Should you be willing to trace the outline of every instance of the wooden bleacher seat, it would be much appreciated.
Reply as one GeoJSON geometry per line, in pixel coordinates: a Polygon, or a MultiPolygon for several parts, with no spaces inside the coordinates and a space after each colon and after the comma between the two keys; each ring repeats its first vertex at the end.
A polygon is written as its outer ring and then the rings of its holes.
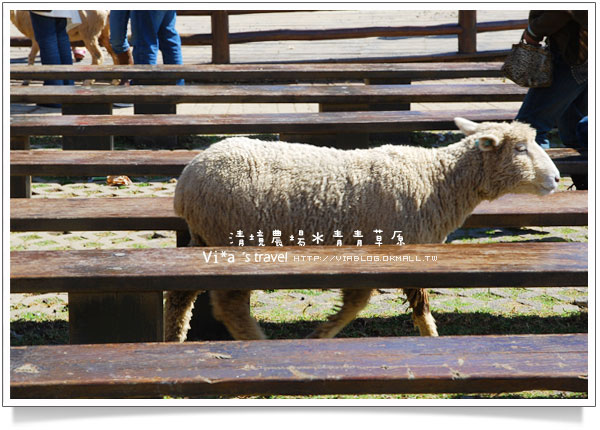
{"type": "Polygon", "coordinates": [[[185,397],[268,395],[371,394],[410,393],[496,393],[529,390],[559,390],[588,392],[587,334],[565,335],[455,336],[434,338],[412,337],[224,342],[159,343],[12,347],[10,351],[11,363],[10,384],[10,398],[118,398],[127,397],[150,398],[166,396],[185,397]]]}

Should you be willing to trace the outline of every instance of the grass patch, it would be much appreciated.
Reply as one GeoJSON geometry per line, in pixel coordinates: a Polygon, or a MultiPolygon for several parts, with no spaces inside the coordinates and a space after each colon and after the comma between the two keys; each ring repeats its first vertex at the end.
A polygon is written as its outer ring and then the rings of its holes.
{"type": "Polygon", "coordinates": [[[472,298],[480,300],[493,300],[498,298],[498,296],[490,292],[479,292],[472,294],[472,298]]]}
{"type": "Polygon", "coordinates": [[[43,241],[37,242],[33,244],[34,246],[45,247],[53,245],[58,245],[58,242],[51,240],[45,240],[43,241]]]}
{"type": "Polygon", "coordinates": [[[44,345],[69,344],[69,325],[67,321],[63,320],[57,320],[35,321],[28,319],[22,318],[10,323],[10,346],[33,345],[44,345]]]}

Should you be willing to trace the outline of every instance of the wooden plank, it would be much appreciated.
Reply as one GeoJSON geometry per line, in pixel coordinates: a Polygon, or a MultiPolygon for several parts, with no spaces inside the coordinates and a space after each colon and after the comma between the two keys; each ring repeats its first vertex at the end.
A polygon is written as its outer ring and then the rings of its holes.
{"type": "Polygon", "coordinates": [[[47,251],[11,251],[11,293],[147,291],[216,289],[255,289],[263,285],[271,289],[322,288],[361,288],[438,287],[442,288],[463,287],[520,287],[587,286],[587,243],[500,243],[496,244],[427,245],[340,247],[321,246],[272,248],[257,247],[183,248],[126,250],[47,251]],[[277,262],[268,262],[265,253],[277,262]]]}
{"type": "Polygon", "coordinates": [[[105,86],[82,87],[78,86],[45,86],[41,87],[13,86],[10,92],[11,103],[73,103],[88,104],[121,102],[126,103],[303,103],[356,104],[425,102],[471,102],[522,101],[528,89],[512,84],[457,84],[400,85],[396,81],[387,85],[216,85],[190,86],[129,86],[125,87],[105,86]]]}
{"type": "Polygon", "coordinates": [[[517,113],[516,109],[492,109],[488,110],[432,111],[327,112],[323,113],[219,115],[89,115],[57,116],[35,115],[11,115],[11,135],[16,136],[45,135],[121,135],[160,136],[206,134],[271,133],[298,133],[302,134],[367,132],[390,133],[404,131],[431,130],[454,130],[456,126],[453,119],[459,115],[474,121],[512,121],[517,113]]]}
{"type": "Polygon", "coordinates": [[[213,64],[183,65],[133,65],[129,66],[117,65],[43,65],[32,67],[25,65],[10,65],[10,79],[44,80],[49,79],[67,79],[81,80],[90,79],[101,80],[124,79],[184,79],[188,81],[223,82],[256,82],[261,83],[273,81],[307,81],[328,79],[339,80],[389,79],[389,78],[414,80],[423,79],[443,79],[481,77],[500,77],[502,62],[440,63],[426,63],[358,64],[317,64],[313,63],[297,64],[231,64],[219,65],[213,64]]]}
{"type": "MultiPolygon", "coordinates": [[[[123,174],[132,175],[157,175],[178,177],[183,169],[198,153],[197,151],[178,150],[174,151],[162,150],[136,150],[107,152],[103,151],[87,151],[21,150],[10,151],[11,175],[16,176],[30,175],[35,176],[80,176],[117,175],[123,174]]],[[[546,150],[562,174],[570,174],[574,173],[587,174],[588,166],[587,159],[582,158],[577,150],[567,148],[554,148],[546,150]]]]}
{"type": "MultiPolygon", "coordinates": [[[[10,199],[10,231],[92,231],[125,230],[166,230],[185,231],[187,227],[183,219],[176,216],[173,210],[173,201],[171,197],[128,198],[114,199],[20,199],[10,199]]],[[[530,195],[506,195],[494,201],[481,203],[464,223],[464,228],[491,227],[555,226],[588,226],[588,191],[571,191],[557,193],[542,197],[530,195]]]]}
{"type": "Polygon", "coordinates": [[[97,345],[24,346],[11,348],[11,398],[58,398],[200,396],[356,394],[513,392],[527,390],[561,390],[583,392],[588,391],[587,334],[559,335],[455,336],[432,338],[423,337],[260,341],[97,345]]]}
{"type": "MultiPolygon", "coordinates": [[[[455,35],[461,35],[461,27],[456,24],[441,24],[428,26],[403,26],[399,27],[391,26],[364,27],[358,28],[314,29],[280,29],[229,33],[227,37],[228,43],[235,44],[280,41],[299,41],[332,40],[378,37],[413,37],[455,35]]],[[[182,45],[211,45],[215,39],[215,32],[211,34],[181,34],[182,45]]],[[[226,11],[217,11],[212,14],[218,13],[226,11]]]]}
{"type": "Polygon", "coordinates": [[[528,194],[509,194],[491,202],[485,201],[478,205],[466,221],[462,228],[499,227],[550,226],[584,226],[588,225],[588,196],[587,191],[557,192],[547,196],[539,196],[528,194]]]}
{"type": "MultiPolygon", "coordinates": [[[[68,150],[82,150],[86,149],[95,150],[104,150],[109,151],[114,149],[114,141],[113,136],[63,136],[63,149],[68,150]]],[[[113,107],[111,102],[88,103],[82,104],[75,102],[63,101],[65,102],[47,102],[50,103],[62,103],[62,115],[112,115],[113,111],[113,107]]]]}
{"type": "MultiPolygon", "coordinates": [[[[139,147],[144,147],[168,149],[176,148],[178,143],[178,136],[175,135],[159,136],[154,135],[150,136],[142,136],[136,135],[134,138],[134,143],[139,147]]],[[[134,115],[159,114],[177,115],[177,104],[160,101],[156,103],[136,103],[134,106],[134,115]]],[[[175,88],[172,84],[169,88],[175,88]]]]}

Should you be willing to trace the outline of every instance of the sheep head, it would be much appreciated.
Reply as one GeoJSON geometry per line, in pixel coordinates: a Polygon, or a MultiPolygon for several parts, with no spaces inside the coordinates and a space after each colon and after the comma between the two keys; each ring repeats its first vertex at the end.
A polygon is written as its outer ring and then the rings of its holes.
{"type": "Polygon", "coordinates": [[[455,123],[467,137],[468,144],[474,145],[481,151],[484,173],[482,187],[482,192],[492,198],[508,193],[531,193],[541,195],[551,194],[557,190],[560,177],[559,171],[544,149],[539,146],[535,140],[536,131],[527,124],[518,122],[506,123],[477,123],[461,118],[455,118],[455,123]]]}

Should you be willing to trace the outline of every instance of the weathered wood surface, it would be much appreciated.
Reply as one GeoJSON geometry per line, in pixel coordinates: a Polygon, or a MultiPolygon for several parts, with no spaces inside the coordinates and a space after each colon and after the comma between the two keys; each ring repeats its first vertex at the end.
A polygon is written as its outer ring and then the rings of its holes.
{"type": "Polygon", "coordinates": [[[68,66],[54,65],[44,65],[33,67],[25,65],[10,65],[10,79],[44,80],[49,79],[100,80],[125,79],[157,79],[164,80],[183,79],[190,81],[219,82],[256,82],[260,83],[278,81],[346,80],[383,79],[391,78],[416,80],[423,79],[442,79],[484,77],[501,77],[501,62],[448,63],[433,63],[353,64],[316,64],[312,63],[300,64],[208,64],[186,65],[135,65],[131,66],[115,65],[72,65],[68,66]]]}
{"type": "Polygon", "coordinates": [[[561,335],[453,336],[434,338],[418,337],[218,342],[156,343],[12,347],[10,351],[10,372],[11,398],[72,398],[190,396],[288,395],[349,394],[513,392],[527,390],[562,390],[580,392],[588,392],[587,334],[561,335]]]}
{"type": "MultiPolygon", "coordinates": [[[[10,231],[93,231],[116,230],[165,230],[186,231],[187,227],[184,220],[176,216],[173,210],[173,199],[169,197],[148,197],[142,198],[96,199],[10,199],[10,231]]],[[[469,217],[463,226],[468,228],[483,227],[561,226],[588,226],[588,191],[571,191],[557,193],[543,197],[531,195],[506,195],[494,201],[481,203],[469,217]]]]}
{"type": "MultiPolygon", "coordinates": [[[[197,155],[198,151],[139,150],[117,151],[65,151],[15,150],[10,152],[10,176],[91,176],[116,174],[139,175],[152,175],[179,176],[184,167],[197,155]]],[[[562,174],[580,173],[587,174],[588,168],[588,162],[576,150],[568,148],[553,148],[546,150],[562,174]]]]}
{"type": "Polygon", "coordinates": [[[106,86],[45,86],[41,87],[13,86],[10,91],[11,103],[81,103],[85,104],[122,102],[128,103],[345,103],[362,104],[412,102],[473,102],[522,101],[528,89],[512,84],[429,84],[427,85],[231,85],[175,86],[130,86],[126,87],[106,86]]]}
{"type": "Polygon", "coordinates": [[[50,135],[61,135],[65,136],[82,135],[104,136],[109,135],[121,136],[125,135],[164,136],[202,134],[279,133],[320,134],[367,132],[388,133],[424,130],[455,130],[456,126],[453,119],[460,116],[476,121],[512,121],[517,113],[516,109],[492,109],[486,110],[432,111],[384,111],[362,112],[339,112],[284,114],[206,115],[83,115],[78,116],[14,115],[10,117],[11,136],[50,135]]]}
{"type": "Polygon", "coordinates": [[[223,289],[256,289],[266,285],[270,289],[333,288],[464,287],[519,287],[588,286],[587,243],[500,243],[496,244],[427,245],[340,247],[320,246],[298,247],[255,247],[185,248],[121,250],[49,251],[15,251],[10,254],[11,293],[40,292],[89,292],[223,289]],[[231,255],[236,261],[228,261],[231,255]]]}

